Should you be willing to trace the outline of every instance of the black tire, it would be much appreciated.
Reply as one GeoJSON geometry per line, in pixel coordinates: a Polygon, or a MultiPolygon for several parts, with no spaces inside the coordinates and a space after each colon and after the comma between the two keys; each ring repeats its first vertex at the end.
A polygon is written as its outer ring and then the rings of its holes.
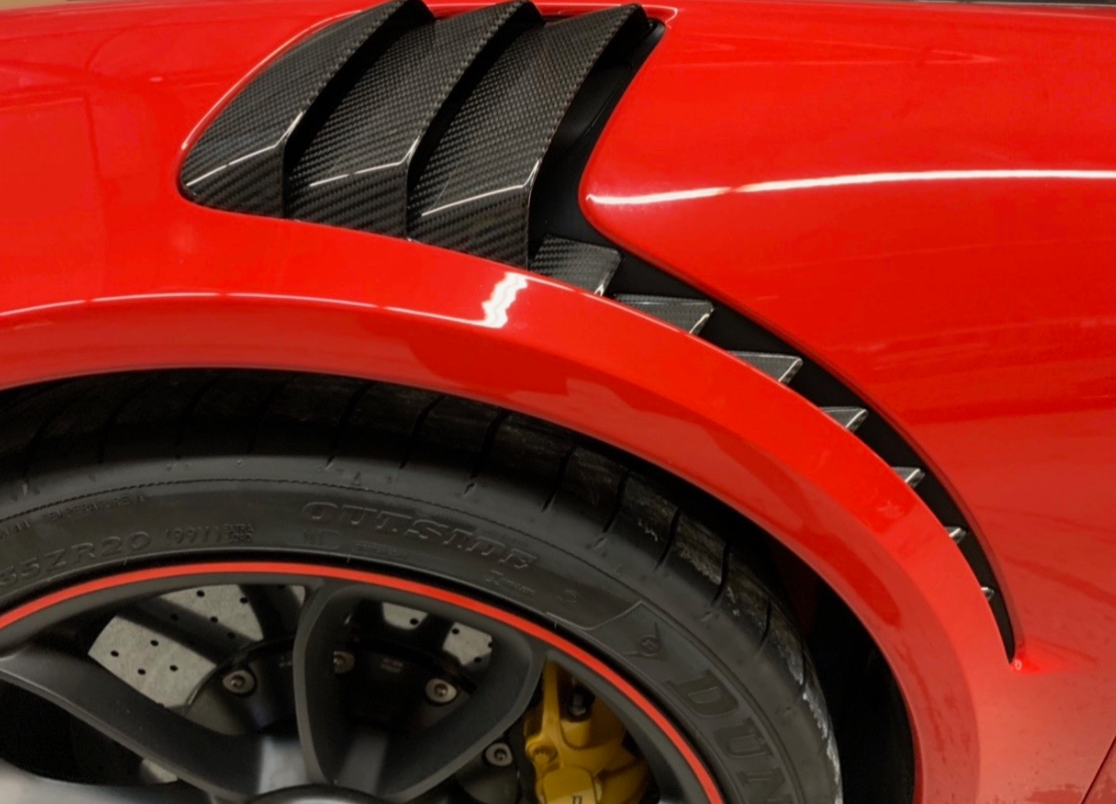
{"type": "Polygon", "coordinates": [[[525,417],[452,397],[345,379],[272,373],[191,371],[74,380],[0,396],[0,607],[7,608],[74,579],[149,563],[267,555],[320,562],[388,566],[506,601],[536,619],[555,623],[645,689],[673,718],[706,760],[729,802],[832,802],[841,799],[836,747],[817,679],[783,601],[757,576],[732,532],[714,533],[691,503],[701,497],[596,443],[525,417]]]}

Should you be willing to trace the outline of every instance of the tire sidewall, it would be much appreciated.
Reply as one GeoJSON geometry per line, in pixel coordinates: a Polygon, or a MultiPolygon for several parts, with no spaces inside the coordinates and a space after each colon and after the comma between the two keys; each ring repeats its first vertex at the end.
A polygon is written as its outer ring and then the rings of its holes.
{"type": "Polygon", "coordinates": [[[298,457],[210,457],[188,461],[144,461],[40,477],[0,509],[0,607],[6,608],[78,580],[149,565],[269,557],[401,573],[448,585],[488,599],[564,631],[644,689],[669,714],[707,762],[727,801],[784,803],[834,800],[836,758],[819,749],[810,715],[823,719],[819,701],[795,708],[785,705],[786,690],[747,634],[768,628],[749,601],[717,599],[675,580],[637,542],[587,521],[581,512],[558,505],[540,507],[506,482],[471,480],[452,468],[387,466],[375,461],[346,460],[344,466],[298,457]]]}

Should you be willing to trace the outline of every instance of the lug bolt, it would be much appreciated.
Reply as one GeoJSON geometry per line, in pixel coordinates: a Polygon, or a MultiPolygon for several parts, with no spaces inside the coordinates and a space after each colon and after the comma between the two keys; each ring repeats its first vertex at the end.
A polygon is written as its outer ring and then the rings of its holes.
{"type": "Polygon", "coordinates": [[[431,679],[427,684],[425,690],[427,698],[433,703],[443,705],[450,703],[457,697],[458,691],[453,685],[448,682],[441,679],[431,679]]]}
{"type": "Polygon", "coordinates": [[[352,671],[355,665],[355,658],[353,654],[346,651],[338,650],[333,653],[332,662],[332,667],[335,674],[342,675],[352,671]]]}
{"type": "Polygon", "coordinates": [[[496,767],[508,767],[513,763],[514,759],[511,749],[506,743],[498,742],[490,745],[484,752],[484,759],[490,765],[496,767]]]}
{"type": "Polygon", "coordinates": [[[571,692],[567,707],[567,715],[571,720],[580,721],[589,717],[594,700],[594,696],[586,689],[579,687],[575,687],[571,692]]]}
{"type": "Polygon", "coordinates": [[[224,677],[222,682],[225,689],[235,695],[244,696],[251,694],[254,690],[256,686],[256,680],[253,674],[247,670],[237,670],[230,673],[224,677]]]}

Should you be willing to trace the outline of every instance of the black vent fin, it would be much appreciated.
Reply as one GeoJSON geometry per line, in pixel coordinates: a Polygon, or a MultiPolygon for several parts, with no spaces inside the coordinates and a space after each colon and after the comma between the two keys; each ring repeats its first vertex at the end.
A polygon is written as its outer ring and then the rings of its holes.
{"type": "Polygon", "coordinates": [[[581,15],[525,32],[503,52],[455,114],[418,173],[409,199],[408,232],[414,239],[522,267],[528,264],[529,199],[544,155],[564,115],[582,84],[608,47],[633,46],[646,36],[650,25],[639,6],[626,6],[581,15]]]}
{"type": "Polygon", "coordinates": [[[803,365],[803,359],[795,355],[745,351],[733,351],[731,354],[781,383],[788,383],[803,365]]]}
{"type": "Polygon", "coordinates": [[[276,216],[283,215],[284,168],[288,143],[314,107],[330,97],[331,84],[342,81],[364,67],[377,50],[398,31],[429,19],[429,13],[419,0],[393,0],[323,29],[279,57],[248,84],[217,117],[188,154],[180,176],[184,194],[198,203],[226,210],[276,216]]]}
{"type": "Polygon", "coordinates": [[[638,310],[646,314],[696,335],[706,323],[714,310],[714,305],[706,300],[627,294],[619,294],[614,298],[620,303],[638,310]]]}
{"type": "Polygon", "coordinates": [[[410,169],[425,137],[437,126],[438,117],[448,115],[471,89],[514,38],[529,28],[544,24],[534,6],[521,1],[489,7],[415,28],[394,41],[344,95],[316,132],[291,168],[287,196],[287,217],[397,236],[406,236],[407,195],[410,169]]]}
{"type": "Polygon", "coordinates": [[[832,418],[846,430],[853,432],[868,418],[868,412],[865,408],[848,406],[836,406],[832,407],[822,407],[821,410],[832,418]]]}
{"type": "Polygon", "coordinates": [[[531,270],[552,279],[569,284],[602,296],[620,263],[622,256],[617,250],[552,236],[544,238],[531,264],[531,270]]]}
{"type": "Polygon", "coordinates": [[[921,468],[915,467],[892,467],[896,473],[904,483],[913,488],[917,486],[921,480],[925,477],[925,473],[921,468]]]}

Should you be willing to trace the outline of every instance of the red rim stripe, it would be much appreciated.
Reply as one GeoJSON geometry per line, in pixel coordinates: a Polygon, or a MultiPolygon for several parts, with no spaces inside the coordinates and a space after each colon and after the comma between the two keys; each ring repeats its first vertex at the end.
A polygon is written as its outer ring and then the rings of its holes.
{"type": "Polygon", "coordinates": [[[543,627],[506,611],[461,595],[417,582],[367,571],[282,562],[222,562],[140,570],[82,583],[44,596],[21,605],[0,617],[0,630],[53,606],[90,594],[133,584],[166,579],[217,574],[270,574],[305,575],[370,584],[428,598],[469,610],[517,629],[561,651],[602,677],[638,707],[664,733],[690,766],[705,792],[710,804],[724,804],[721,794],[708,770],[687,741],[655,706],[633,686],[602,662],[584,650],[543,627]]]}

